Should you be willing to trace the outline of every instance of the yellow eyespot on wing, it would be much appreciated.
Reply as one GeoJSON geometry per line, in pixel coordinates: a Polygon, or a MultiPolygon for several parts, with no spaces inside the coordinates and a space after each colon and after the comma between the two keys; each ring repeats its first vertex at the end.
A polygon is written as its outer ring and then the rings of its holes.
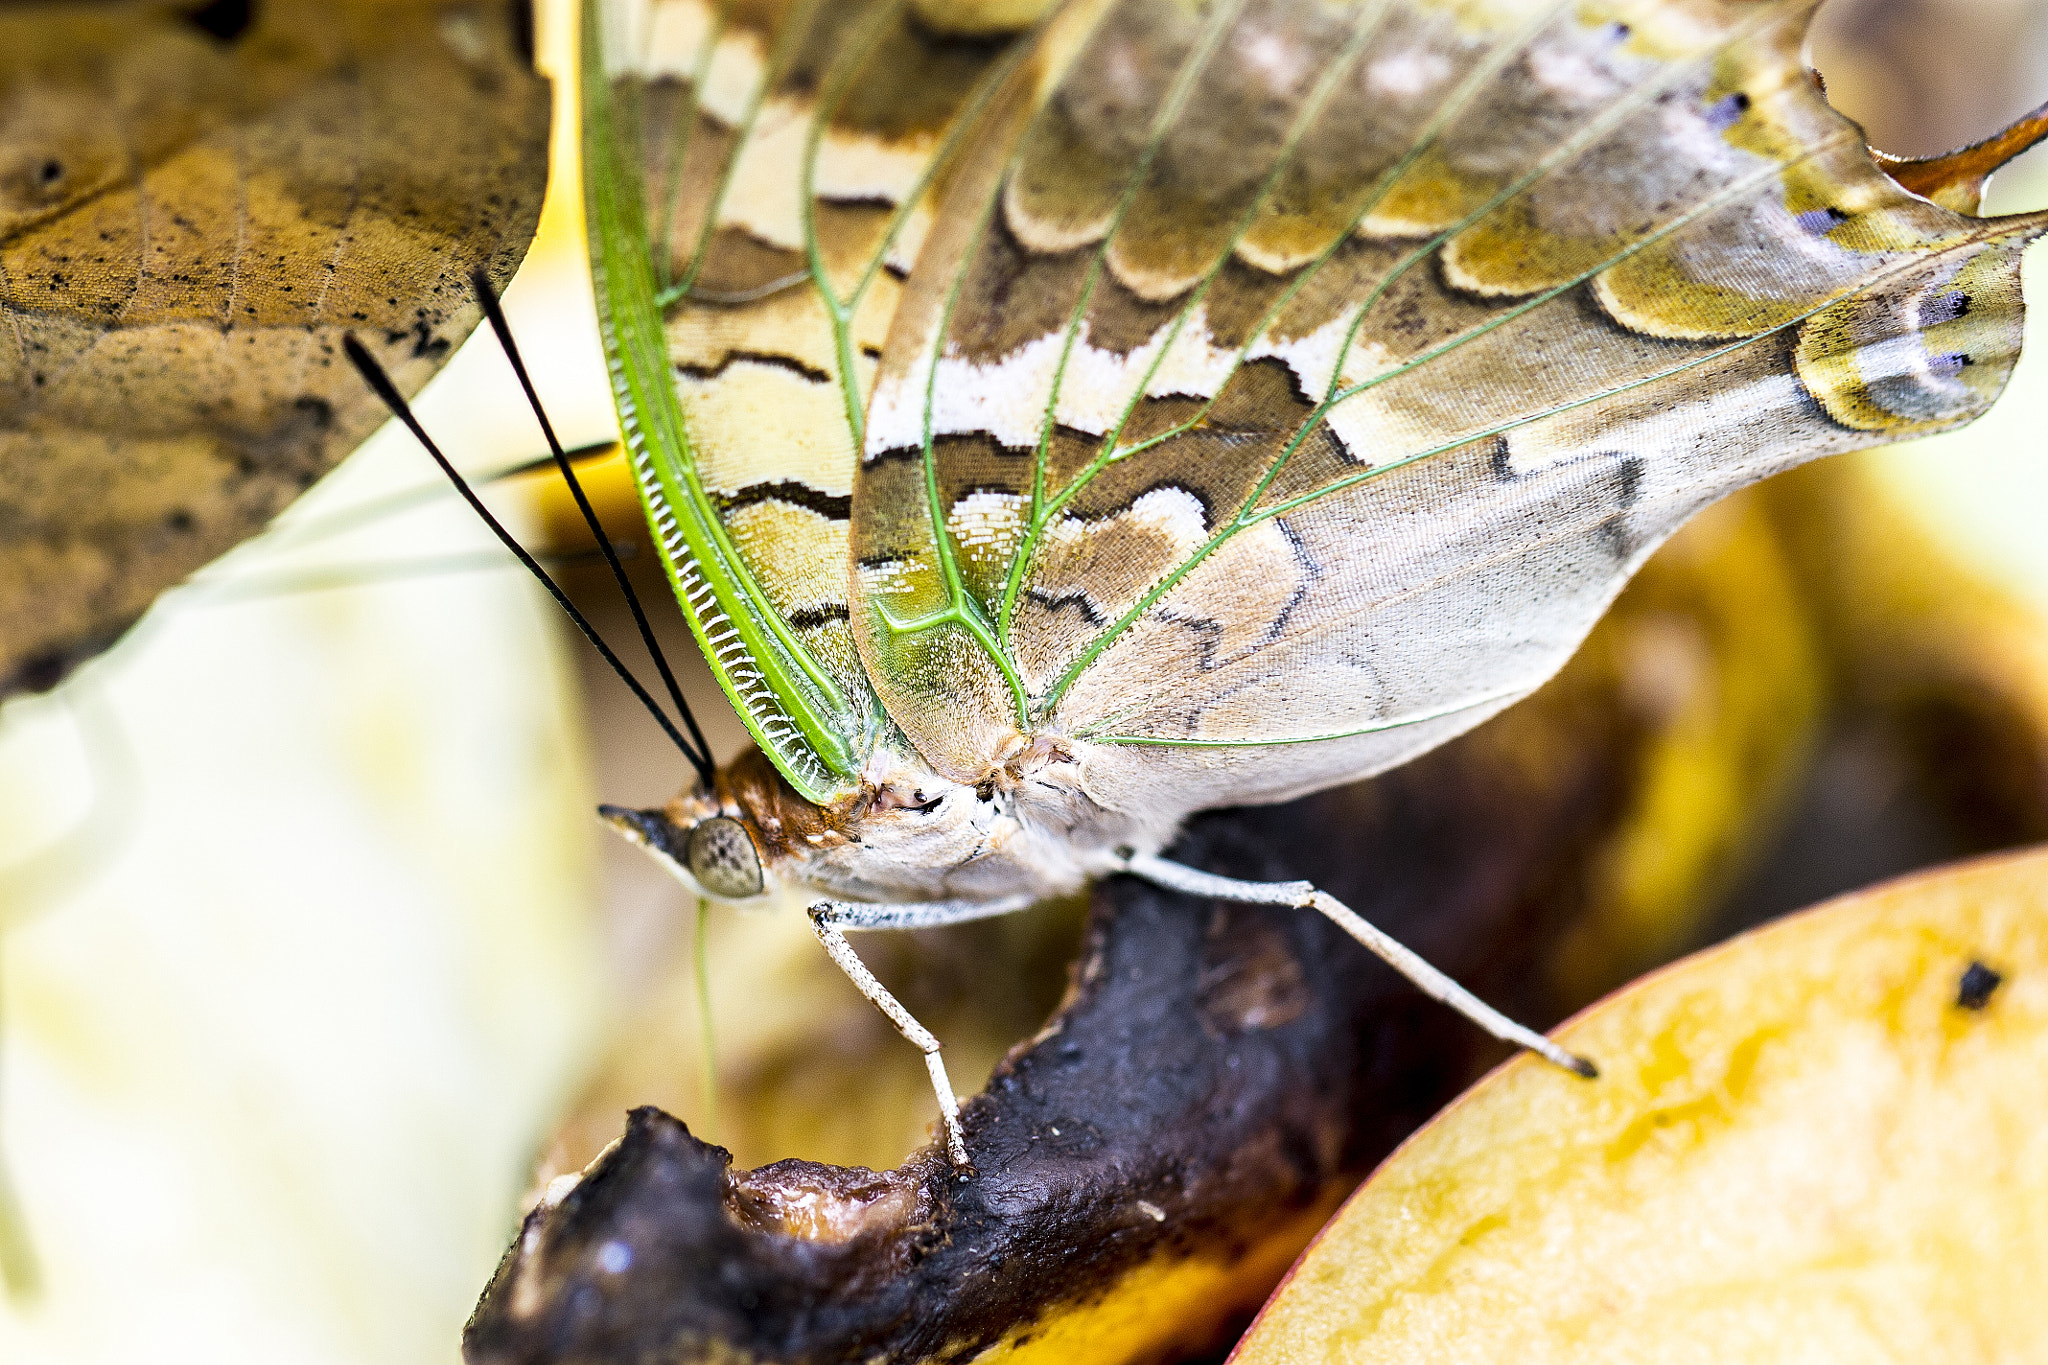
{"type": "Polygon", "coordinates": [[[1997,395],[2016,360],[2021,334],[2007,322],[2021,310],[2019,268],[2027,240],[2015,235],[1972,257],[1944,259],[1897,275],[1878,290],[1850,298],[1807,320],[1800,328],[1793,361],[1802,384],[1841,426],[1897,437],[1945,429],[1984,409],[1997,395]]]}

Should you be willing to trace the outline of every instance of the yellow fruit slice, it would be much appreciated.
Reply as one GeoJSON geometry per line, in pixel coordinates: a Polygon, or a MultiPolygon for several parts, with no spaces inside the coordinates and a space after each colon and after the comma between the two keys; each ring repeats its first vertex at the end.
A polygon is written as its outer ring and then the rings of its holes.
{"type": "Polygon", "coordinates": [[[2048,852],[2035,851],[1917,876],[1828,904],[1693,957],[1631,985],[1559,1031],[1567,1047],[1598,1059],[1603,1076],[1587,1084],[1522,1058],[1494,1073],[1401,1147],[1318,1237],[1231,1358],[1242,1365],[1288,1362],[1599,1362],[2048,1361],[2048,852]]]}

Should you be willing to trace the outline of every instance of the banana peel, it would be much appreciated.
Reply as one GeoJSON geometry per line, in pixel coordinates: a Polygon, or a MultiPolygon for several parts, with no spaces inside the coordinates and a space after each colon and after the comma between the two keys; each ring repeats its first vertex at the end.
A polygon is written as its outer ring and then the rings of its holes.
{"type": "Polygon", "coordinates": [[[1234,1362],[1481,1360],[1600,1362],[1859,1360],[2036,1360],[2048,1355],[2040,1288],[2048,1282],[2048,1128],[2041,1123],[2040,1081],[2048,1072],[2048,850],[1913,877],[1783,921],[1649,976],[1560,1030],[1565,1045],[1601,1059],[1601,1085],[1580,1087],[1518,1058],[1405,1143],[1322,1234],[1230,1359],[1234,1362]]]}

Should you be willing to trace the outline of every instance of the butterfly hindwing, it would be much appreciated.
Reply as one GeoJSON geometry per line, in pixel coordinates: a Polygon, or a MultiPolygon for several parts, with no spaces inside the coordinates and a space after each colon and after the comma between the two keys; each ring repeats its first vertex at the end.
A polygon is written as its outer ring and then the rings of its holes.
{"type": "Polygon", "coordinates": [[[967,781],[1030,732],[1097,741],[1090,789],[1111,806],[1153,799],[1171,785],[1182,808],[1274,797],[1398,763],[1526,694],[1558,668],[1637,564],[1693,511],[1739,486],[1802,460],[1968,422],[1998,394],[2018,353],[2018,255],[2040,223],[1971,219],[1907,193],[1878,169],[1856,128],[1829,109],[1800,62],[1808,0],[1237,0],[1067,5],[985,115],[921,253],[888,339],[854,489],[855,633],[883,704],[935,767],[967,781]]]}
{"type": "Polygon", "coordinates": [[[522,39],[521,8],[442,0],[269,0],[264,5],[72,5],[49,1],[0,5],[0,699],[19,689],[44,690],[119,637],[166,591],[260,530],[360,444],[389,414],[340,355],[347,335],[378,357],[401,392],[417,392],[481,319],[468,279],[479,268],[501,287],[516,269],[536,228],[547,177],[548,89],[522,39]]]}

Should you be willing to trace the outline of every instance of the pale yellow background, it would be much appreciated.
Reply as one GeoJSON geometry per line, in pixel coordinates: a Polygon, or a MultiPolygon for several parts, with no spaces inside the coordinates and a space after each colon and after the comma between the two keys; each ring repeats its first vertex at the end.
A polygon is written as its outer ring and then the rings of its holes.
{"type": "MultiPolygon", "coordinates": [[[[589,777],[559,623],[516,567],[420,574],[408,564],[502,556],[407,435],[392,425],[287,516],[285,533],[251,544],[162,602],[140,631],[49,699],[21,699],[0,713],[0,1149],[30,1226],[43,1288],[35,1301],[0,1306],[0,1362],[125,1365],[404,1365],[457,1360],[459,1329],[511,1232],[531,1160],[604,1018],[589,777]],[[423,487],[427,505],[342,536],[321,533],[335,510],[423,487]],[[393,581],[338,590],[265,593],[314,568],[360,580],[366,567],[399,573],[393,581]]],[[[614,431],[590,307],[574,184],[556,186],[534,252],[505,303],[558,426],[572,444],[608,438],[614,431]]],[[[485,470],[542,452],[541,438],[496,347],[482,334],[433,382],[417,409],[459,464],[485,470]]],[[[566,34],[557,14],[542,43],[557,55],[566,34]]],[[[573,128],[557,120],[556,152],[573,147],[573,128]]]]}

